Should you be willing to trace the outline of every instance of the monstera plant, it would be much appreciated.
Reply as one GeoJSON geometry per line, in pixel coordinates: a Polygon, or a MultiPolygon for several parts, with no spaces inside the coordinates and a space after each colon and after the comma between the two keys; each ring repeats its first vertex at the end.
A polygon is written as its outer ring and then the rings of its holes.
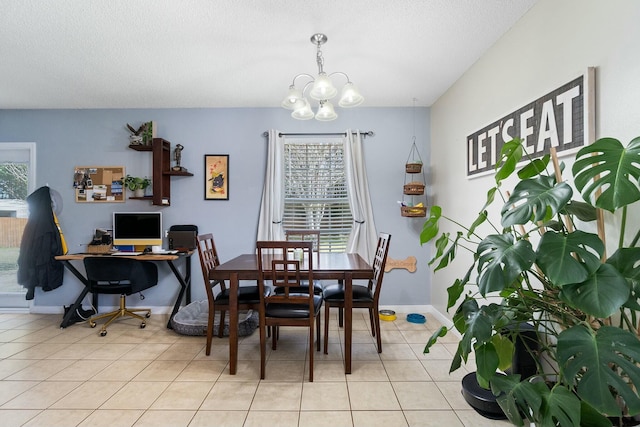
{"type": "MultiPolygon", "coordinates": [[[[534,423],[538,426],[600,426],[621,425],[621,419],[640,414],[640,341],[638,337],[640,316],[640,260],[638,206],[632,205],[640,199],[640,140],[639,136],[625,145],[613,138],[602,138],[578,151],[572,167],[573,186],[562,179],[563,166],[553,154],[537,159],[528,159],[521,141],[516,139],[503,145],[495,172],[495,185],[488,190],[486,202],[475,221],[466,227],[444,215],[440,207],[432,206],[420,236],[421,244],[434,241],[435,254],[430,263],[434,271],[453,266],[464,273],[448,288],[448,310],[454,307],[453,326],[462,336],[451,365],[451,371],[458,369],[474,351],[478,384],[492,391],[508,419],[515,425],[534,423]],[[537,333],[537,347],[527,347],[538,364],[535,374],[527,378],[510,373],[515,344],[522,323],[528,323],[537,333]],[[493,203],[501,203],[500,215],[492,222],[488,210],[493,203]],[[450,220],[459,231],[441,232],[439,226],[443,220],[450,220]],[[471,253],[462,267],[456,257],[463,249],[471,253]],[[514,184],[511,194],[501,188],[509,176],[514,184]],[[580,192],[583,200],[574,200],[574,187],[580,192]],[[609,238],[614,237],[617,242],[605,242],[605,227],[609,238]]],[[[425,352],[450,329],[443,326],[430,337],[425,352]]]]}

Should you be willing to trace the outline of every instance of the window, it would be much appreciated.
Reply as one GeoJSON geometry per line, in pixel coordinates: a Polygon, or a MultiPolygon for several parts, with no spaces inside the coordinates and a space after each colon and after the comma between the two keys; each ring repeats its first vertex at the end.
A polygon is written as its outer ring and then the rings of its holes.
{"type": "Polygon", "coordinates": [[[17,264],[22,236],[28,217],[28,205],[26,201],[27,195],[35,190],[35,154],[36,148],[34,143],[0,143],[0,309],[20,309],[28,307],[29,303],[25,298],[26,289],[17,283],[17,264]]]}
{"type": "Polygon", "coordinates": [[[345,178],[344,151],[342,139],[336,138],[320,139],[287,139],[284,144],[284,205],[283,228],[292,230],[299,229],[308,229],[321,230],[321,252],[345,252],[353,221],[349,203],[345,178]]]}

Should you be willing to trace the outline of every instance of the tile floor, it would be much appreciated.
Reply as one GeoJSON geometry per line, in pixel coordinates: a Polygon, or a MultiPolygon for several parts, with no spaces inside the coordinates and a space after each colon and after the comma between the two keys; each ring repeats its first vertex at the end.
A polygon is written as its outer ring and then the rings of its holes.
{"type": "Polygon", "coordinates": [[[439,323],[428,313],[426,325],[408,323],[401,314],[394,322],[383,322],[383,353],[377,354],[365,311],[355,311],[352,375],[345,375],[343,368],[343,335],[332,318],[329,354],[315,353],[315,382],[308,382],[306,351],[307,331],[303,328],[283,328],[277,350],[269,352],[265,380],[259,380],[259,335],[257,331],[240,341],[238,375],[228,375],[228,339],[214,338],[211,356],[205,356],[205,338],[179,335],[165,327],[166,315],[152,315],[145,329],[139,329],[137,321],[121,319],[110,326],[106,337],[101,337],[85,323],[59,329],[62,315],[0,314],[0,420],[3,427],[20,426],[116,426],[145,426],[316,427],[368,427],[435,426],[460,427],[507,426],[507,422],[484,419],[469,407],[460,394],[460,380],[468,371],[463,368],[449,375],[449,364],[456,346],[454,337],[445,337],[427,356],[422,353],[425,342],[439,323]]]}

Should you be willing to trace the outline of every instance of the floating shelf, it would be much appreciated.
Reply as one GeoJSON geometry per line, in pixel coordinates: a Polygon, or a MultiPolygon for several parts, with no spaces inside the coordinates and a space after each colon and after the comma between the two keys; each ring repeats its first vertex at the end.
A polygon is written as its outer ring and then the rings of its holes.
{"type": "Polygon", "coordinates": [[[166,206],[170,206],[171,177],[178,176],[190,177],[194,174],[184,171],[175,171],[171,170],[171,146],[170,142],[161,138],[153,138],[152,145],[130,144],[129,148],[134,150],[144,152],[152,152],[153,156],[152,163],[152,180],[153,196],[135,197],[130,197],[130,199],[145,200],[150,200],[153,205],[166,206]]]}

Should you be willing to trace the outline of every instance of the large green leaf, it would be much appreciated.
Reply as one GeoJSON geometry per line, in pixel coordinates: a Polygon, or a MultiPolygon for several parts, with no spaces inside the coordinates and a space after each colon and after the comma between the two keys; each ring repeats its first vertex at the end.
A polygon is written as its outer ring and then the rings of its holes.
{"type": "Polygon", "coordinates": [[[454,260],[457,252],[458,245],[458,241],[462,236],[462,232],[457,232],[456,237],[447,250],[443,252],[440,258],[440,261],[434,270],[435,272],[448,266],[450,262],[454,260]]]}
{"type": "Polygon", "coordinates": [[[507,336],[498,333],[493,335],[491,341],[495,349],[498,356],[499,362],[498,368],[502,371],[506,371],[507,369],[511,368],[515,349],[514,341],[507,336]]]}
{"type": "Polygon", "coordinates": [[[478,259],[478,270],[480,273],[478,283],[481,294],[485,297],[489,292],[496,291],[500,291],[511,284],[521,273],[531,267],[535,259],[535,254],[530,243],[525,240],[519,240],[514,243],[512,234],[504,234],[502,235],[489,235],[479,244],[477,249],[478,259]]]}
{"type": "Polygon", "coordinates": [[[492,392],[497,398],[497,402],[511,423],[517,426],[523,426],[524,422],[523,415],[530,421],[539,416],[542,403],[542,398],[535,384],[527,381],[520,381],[520,375],[495,375],[491,381],[491,388],[492,392]]]}
{"type": "Polygon", "coordinates": [[[497,183],[507,178],[513,173],[523,154],[523,148],[519,137],[505,143],[501,149],[499,158],[495,166],[496,171],[495,175],[495,179],[497,183]]]}
{"type": "Polygon", "coordinates": [[[520,170],[518,173],[518,177],[521,179],[526,179],[531,178],[540,174],[545,171],[550,159],[550,155],[546,154],[541,158],[534,159],[522,168],[520,170]]]}
{"type": "Polygon", "coordinates": [[[595,332],[583,325],[577,325],[561,332],[558,337],[557,348],[557,354],[561,374],[568,383],[577,382],[576,391],[579,397],[588,403],[599,412],[612,416],[619,416],[621,411],[612,389],[623,398],[629,410],[630,415],[640,414],[640,399],[636,391],[629,384],[627,380],[634,384],[640,384],[640,342],[636,336],[628,331],[613,326],[603,326],[595,332]]]}
{"type": "Polygon", "coordinates": [[[497,401],[511,422],[518,426],[523,426],[525,417],[539,427],[574,427],[580,425],[581,404],[577,396],[567,389],[558,385],[550,389],[544,382],[538,382],[520,381],[520,375],[512,375],[506,376],[496,375],[491,381],[491,387],[493,394],[497,396],[497,401]]]}
{"type": "Polygon", "coordinates": [[[494,375],[499,365],[499,356],[492,342],[488,341],[475,348],[476,364],[477,371],[476,372],[476,377],[479,385],[485,389],[489,388],[491,379],[494,375]]]}
{"type": "Polygon", "coordinates": [[[615,138],[602,138],[582,148],[577,154],[572,170],[576,187],[581,193],[584,200],[600,208],[613,212],[617,209],[640,200],[640,190],[637,185],[640,177],[640,137],[635,138],[625,147],[615,138]]]}
{"type": "Polygon", "coordinates": [[[443,326],[440,327],[440,328],[435,331],[429,339],[423,351],[423,353],[428,353],[430,352],[430,348],[436,343],[438,338],[446,336],[446,335],[448,331],[447,327],[443,326]]]}
{"type": "Polygon", "coordinates": [[[515,187],[511,196],[502,209],[502,226],[507,227],[518,224],[525,224],[531,221],[542,221],[555,214],[562,209],[570,201],[572,194],[572,190],[570,186],[564,182],[556,184],[554,177],[544,176],[537,176],[539,177],[520,181],[515,187]]]}
{"type": "Polygon", "coordinates": [[[536,252],[536,262],[552,284],[558,287],[572,283],[579,283],[585,281],[587,277],[597,270],[601,263],[600,259],[604,251],[604,245],[598,236],[594,234],[577,231],[568,234],[556,233],[549,231],[542,236],[536,252]]]}
{"type": "Polygon", "coordinates": [[[587,203],[579,201],[571,200],[565,207],[565,208],[561,213],[565,213],[576,216],[580,220],[586,222],[595,221],[597,218],[597,210],[591,205],[587,203]]]}
{"type": "Polygon", "coordinates": [[[601,318],[605,318],[610,316],[617,312],[623,304],[627,301],[630,294],[630,289],[626,280],[614,267],[609,264],[601,264],[599,269],[584,282],[564,285],[561,289],[560,294],[560,298],[567,302],[571,306],[593,316],[601,318]]]}
{"type": "Polygon", "coordinates": [[[624,305],[626,307],[636,311],[640,311],[640,305],[638,301],[640,300],[640,248],[636,247],[631,248],[620,248],[607,260],[607,264],[611,264],[619,272],[623,275],[629,284],[631,293],[628,300],[624,305]]]}
{"type": "Polygon", "coordinates": [[[557,426],[564,427],[572,427],[581,425],[580,420],[581,409],[580,400],[570,390],[558,385],[550,389],[547,387],[538,387],[542,394],[543,403],[541,410],[541,420],[536,423],[542,427],[553,427],[557,426]]]}
{"type": "Polygon", "coordinates": [[[441,216],[442,211],[440,206],[434,205],[429,208],[430,215],[428,219],[424,222],[423,228],[420,234],[420,243],[423,244],[428,242],[435,237],[438,233],[439,229],[438,222],[441,216]]]}

